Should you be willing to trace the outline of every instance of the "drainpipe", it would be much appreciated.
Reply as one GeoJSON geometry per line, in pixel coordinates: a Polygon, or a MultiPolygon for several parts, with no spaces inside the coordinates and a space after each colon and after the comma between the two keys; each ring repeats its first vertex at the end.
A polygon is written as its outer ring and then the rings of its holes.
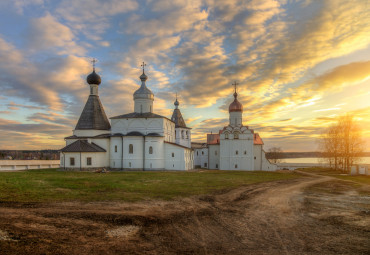
{"type": "Polygon", "coordinates": [[[65,162],[65,156],[64,152],[62,152],[63,156],[64,164],[63,162],[64,170],[66,169],[65,162]]]}
{"type": "Polygon", "coordinates": [[[122,138],[122,154],[121,167],[122,171],[123,169],[123,157],[124,159],[123,149],[124,145],[123,147],[123,135],[122,138]]]}
{"type": "Polygon", "coordinates": [[[145,136],[143,136],[143,171],[145,171],[145,151],[146,153],[145,148],[145,136]]]}

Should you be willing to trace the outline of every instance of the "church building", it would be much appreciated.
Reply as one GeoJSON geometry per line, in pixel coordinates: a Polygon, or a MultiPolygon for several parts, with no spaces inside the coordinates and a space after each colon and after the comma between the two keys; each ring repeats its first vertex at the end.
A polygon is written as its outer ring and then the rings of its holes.
{"type": "Polygon", "coordinates": [[[140,77],[141,85],[133,94],[134,106],[133,112],[111,117],[109,122],[100,99],[98,91],[102,79],[95,71],[95,65],[91,74],[87,76],[87,82],[90,87],[90,94],[72,135],[65,138],[66,145],[61,151],[61,167],[68,170],[95,170],[105,168],[116,170],[190,170],[196,167],[225,170],[262,170],[275,171],[277,166],[272,164],[266,159],[262,140],[258,134],[244,125],[242,120],[243,108],[242,104],[238,101],[235,82],[234,100],[229,107],[229,125],[220,130],[218,134],[207,134],[207,143],[202,144],[196,143],[191,143],[191,128],[187,127],[181,113],[176,95],[175,106],[171,119],[154,113],[154,94],[146,85],[148,77],[145,73],[143,62],[143,72],[140,77]]]}
{"type": "Polygon", "coordinates": [[[92,73],[86,78],[90,88],[90,94],[72,135],[65,138],[67,144],[61,151],[61,168],[75,170],[90,170],[106,168],[121,170],[189,170],[194,168],[193,151],[191,147],[191,129],[187,127],[180,111],[177,97],[175,103],[175,108],[171,119],[154,113],[154,93],[146,86],[147,76],[144,71],[144,62],[143,64],[143,72],[140,77],[141,87],[133,93],[134,105],[134,111],[132,112],[110,118],[111,122],[108,120],[98,94],[98,89],[102,79],[95,71],[95,66],[92,73]]]}
{"type": "Polygon", "coordinates": [[[194,161],[195,167],[211,169],[230,170],[257,170],[274,171],[278,168],[276,165],[272,164],[266,159],[265,152],[263,149],[263,142],[260,136],[247,126],[243,126],[243,120],[242,116],[243,112],[243,105],[237,100],[236,82],[235,85],[234,100],[229,107],[229,125],[221,129],[218,134],[207,134],[207,143],[193,143],[194,155],[194,161]]]}

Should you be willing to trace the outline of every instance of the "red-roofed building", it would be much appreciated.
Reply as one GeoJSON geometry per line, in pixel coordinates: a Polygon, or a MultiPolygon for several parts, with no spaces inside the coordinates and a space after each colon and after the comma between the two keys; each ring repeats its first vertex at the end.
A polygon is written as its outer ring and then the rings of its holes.
{"type": "Polygon", "coordinates": [[[260,136],[247,126],[244,126],[242,120],[243,106],[238,100],[238,95],[235,89],[234,100],[229,107],[229,125],[220,130],[218,134],[207,134],[207,143],[200,148],[192,147],[194,150],[194,162],[196,167],[225,170],[261,170],[272,171],[276,170],[276,165],[272,164],[266,159],[263,147],[264,144],[260,136]]]}

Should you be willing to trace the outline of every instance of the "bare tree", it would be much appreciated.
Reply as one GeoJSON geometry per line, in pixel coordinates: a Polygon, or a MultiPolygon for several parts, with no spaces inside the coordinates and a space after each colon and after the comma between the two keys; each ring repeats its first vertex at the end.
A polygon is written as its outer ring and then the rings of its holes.
{"type": "Polygon", "coordinates": [[[337,122],[329,127],[322,133],[319,141],[320,149],[324,153],[326,161],[330,166],[332,168],[336,170],[341,170],[344,172],[349,173],[352,166],[360,160],[360,157],[363,151],[363,141],[361,137],[361,132],[356,124],[352,115],[346,115],[338,117],[337,122]]]}
{"type": "Polygon", "coordinates": [[[281,157],[283,152],[284,151],[280,148],[282,147],[273,147],[268,150],[268,157],[271,163],[281,163],[282,161],[281,157]]]}

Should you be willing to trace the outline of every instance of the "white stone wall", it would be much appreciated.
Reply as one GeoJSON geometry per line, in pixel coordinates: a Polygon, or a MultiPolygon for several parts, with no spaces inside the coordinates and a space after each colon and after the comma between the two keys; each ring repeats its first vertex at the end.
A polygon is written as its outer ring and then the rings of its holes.
{"type": "Polygon", "coordinates": [[[181,147],[173,144],[165,143],[165,169],[168,170],[188,170],[193,169],[193,163],[194,165],[192,150],[190,149],[181,147]]]}
{"type": "Polygon", "coordinates": [[[220,169],[220,145],[208,145],[209,149],[209,169],[220,169]]]}
{"type": "Polygon", "coordinates": [[[112,128],[111,133],[113,134],[120,133],[125,135],[131,132],[139,132],[145,135],[152,133],[157,133],[160,135],[165,137],[165,141],[171,142],[175,143],[175,124],[169,120],[165,118],[123,118],[121,119],[112,119],[111,122],[112,128]]]}
{"type": "Polygon", "coordinates": [[[73,152],[69,152],[67,153],[62,153],[61,156],[61,160],[60,160],[62,169],[63,168],[74,168],[79,169],[79,168],[83,169],[90,168],[97,168],[104,167],[108,168],[109,166],[106,159],[108,156],[106,152],[73,152]],[[92,163],[91,161],[91,165],[87,165],[87,157],[91,157],[92,163]],[[70,165],[70,158],[74,158],[74,165],[70,165]]]}
{"type": "Polygon", "coordinates": [[[135,99],[134,102],[134,111],[138,113],[154,112],[153,111],[153,103],[154,99],[135,99]]]}
{"type": "Polygon", "coordinates": [[[125,169],[138,170],[142,170],[143,168],[144,146],[144,138],[140,136],[125,136],[123,140],[123,168],[125,169]],[[133,146],[133,154],[129,153],[129,149],[131,143],[133,146]]]}
{"type": "Polygon", "coordinates": [[[123,157],[122,137],[111,137],[110,140],[110,167],[114,169],[122,169],[122,155],[123,157]]]}
{"type": "Polygon", "coordinates": [[[200,148],[198,149],[194,149],[194,166],[201,166],[201,153],[202,149],[200,148]]]}
{"type": "Polygon", "coordinates": [[[164,148],[164,138],[162,137],[146,137],[145,140],[145,170],[161,170],[165,169],[164,148]],[[152,149],[149,148],[151,147],[152,149]]]}
{"type": "Polygon", "coordinates": [[[229,115],[229,124],[232,126],[241,126],[242,124],[242,112],[230,112],[229,115]]]}
{"type": "Polygon", "coordinates": [[[262,149],[262,169],[260,170],[267,171],[276,171],[277,169],[277,165],[275,164],[271,164],[266,157],[265,153],[262,149]]]}
{"type": "Polygon", "coordinates": [[[254,170],[254,161],[253,138],[253,134],[242,134],[244,135],[239,135],[239,139],[221,139],[220,144],[220,170],[254,170]]]}
{"type": "Polygon", "coordinates": [[[262,170],[262,145],[254,145],[254,170],[262,170]]]}
{"type": "Polygon", "coordinates": [[[75,135],[79,137],[90,137],[99,135],[104,134],[110,133],[110,131],[108,130],[73,130],[73,135],[75,135]]]}
{"type": "Polygon", "coordinates": [[[176,144],[178,144],[186,147],[191,148],[191,130],[186,128],[176,128],[175,130],[176,144]]]}
{"type": "Polygon", "coordinates": [[[58,168],[60,167],[60,160],[0,160],[0,171],[16,171],[20,170],[37,169],[58,168]]]}

